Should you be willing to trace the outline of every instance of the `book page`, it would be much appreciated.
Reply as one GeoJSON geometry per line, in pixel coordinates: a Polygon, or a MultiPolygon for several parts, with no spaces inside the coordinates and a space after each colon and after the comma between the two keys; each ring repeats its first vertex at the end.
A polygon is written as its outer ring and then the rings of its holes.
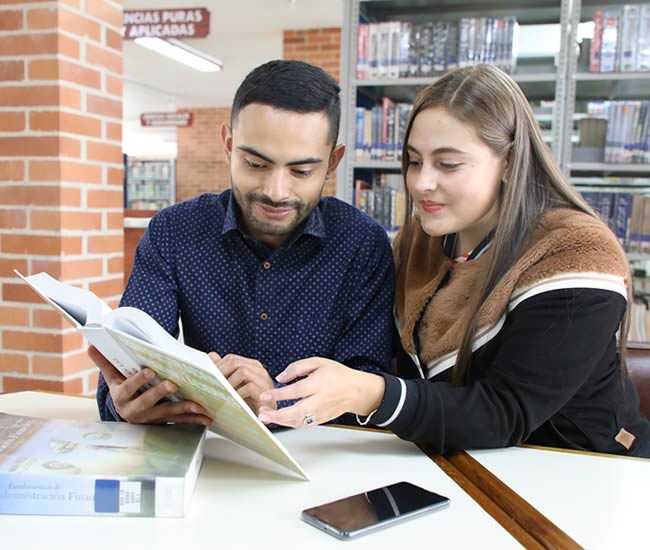
{"type": "Polygon", "coordinates": [[[46,273],[40,273],[27,277],[15,271],[17,275],[33,288],[37,293],[64,315],[69,322],[75,326],[82,326],[92,323],[101,323],[102,317],[110,312],[111,308],[94,294],[88,290],[63,283],[53,278],[46,273]]]}
{"type": "Polygon", "coordinates": [[[204,353],[193,350],[204,358],[199,364],[175,353],[157,348],[136,338],[108,327],[107,330],[121,346],[140,362],[140,366],[147,366],[153,369],[159,377],[170,380],[181,389],[174,395],[196,402],[205,408],[214,420],[211,430],[281,465],[298,474],[304,479],[308,479],[305,473],[282,445],[255,415],[248,406],[227,381],[221,372],[214,366],[210,369],[211,359],[204,353]]]}

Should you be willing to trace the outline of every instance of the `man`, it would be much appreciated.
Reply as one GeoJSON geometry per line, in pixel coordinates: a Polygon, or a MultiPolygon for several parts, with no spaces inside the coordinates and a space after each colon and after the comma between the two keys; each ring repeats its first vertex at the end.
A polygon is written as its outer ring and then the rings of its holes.
{"type": "MultiPolygon", "coordinates": [[[[320,68],[296,61],[271,61],[251,71],[236,92],[229,125],[222,128],[223,145],[230,170],[231,189],[219,194],[206,194],[164,209],[153,218],[137,249],[134,267],[120,305],[144,309],[172,335],[178,335],[180,315],[186,344],[209,353],[217,366],[256,414],[261,404],[259,397],[265,390],[281,386],[274,378],[291,362],[313,356],[330,358],[366,371],[387,370],[391,356],[393,281],[393,261],[385,230],[356,209],[332,197],[320,198],[326,179],[332,176],[344,153],[344,145],[336,145],[340,115],[339,86],[320,68]]],[[[97,398],[102,419],[146,423],[175,422],[209,424],[211,420],[199,404],[187,401],[172,402],[164,399],[177,390],[169,380],[143,392],[141,387],[155,375],[149,368],[126,379],[93,348],[90,353],[101,370],[97,398]]]]}

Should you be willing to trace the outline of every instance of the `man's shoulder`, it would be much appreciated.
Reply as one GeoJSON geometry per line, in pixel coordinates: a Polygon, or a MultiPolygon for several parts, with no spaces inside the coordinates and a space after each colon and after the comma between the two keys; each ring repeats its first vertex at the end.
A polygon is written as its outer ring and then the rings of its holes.
{"type": "Polygon", "coordinates": [[[223,221],[228,205],[230,194],[230,189],[218,194],[206,193],[193,198],[175,204],[165,208],[156,214],[152,220],[152,224],[155,226],[173,227],[175,230],[181,228],[186,231],[191,231],[198,228],[203,228],[206,222],[215,223],[213,222],[223,221]]]}

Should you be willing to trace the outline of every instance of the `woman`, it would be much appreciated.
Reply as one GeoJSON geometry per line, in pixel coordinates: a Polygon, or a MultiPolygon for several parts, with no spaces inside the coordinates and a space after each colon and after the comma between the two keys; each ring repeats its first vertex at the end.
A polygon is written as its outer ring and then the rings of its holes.
{"type": "Polygon", "coordinates": [[[525,96],[511,78],[493,66],[481,65],[452,71],[419,93],[406,131],[402,165],[407,191],[407,217],[394,247],[397,273],[396,318],[405,355],[397,361],[400,378],[357,372],[324,358],[311,358],[291,364],[277,379],[283,385],[305,375],[305,379],[262,395],[270,401],[302,398],[297,404],[281,410],[261,409],[260,420],[294,427],[328,421],[347,411],[358,414],[360,421],[388,428],[404,439],[430,444],[438,453],[456,449],[504,447],[524,442],[576,449],[650,457],[650,423],[640,415],[637,392],[624,372],[625,337],[617,348],[617,332],[627,335],[627,304],[630,280],[625,256],[613,233],[603,224],[563,176],[546,145],[525,96]]]}

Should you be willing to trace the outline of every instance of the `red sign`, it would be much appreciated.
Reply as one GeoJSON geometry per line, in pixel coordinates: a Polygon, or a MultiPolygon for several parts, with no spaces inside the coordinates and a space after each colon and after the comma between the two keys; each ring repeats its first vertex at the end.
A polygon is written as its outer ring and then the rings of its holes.
{"type": "Polygon", "coordinates": [[[147,113],[143,113],[140,118],[142,127],[188,127],[192,125],[192,112],[180,111],[178,112],[169,112],[147,113]]]}
{"type": "Polygon", "coordinates": [[[180,8],[176,9],[140,10],[124,10],[123,15],[122,35],[125,40],[133,40],[140,37],[173,38],[181,39],[188,38],[200,38],[208,35],[210,28],[210,13],[207,8],[180,8]]]}

